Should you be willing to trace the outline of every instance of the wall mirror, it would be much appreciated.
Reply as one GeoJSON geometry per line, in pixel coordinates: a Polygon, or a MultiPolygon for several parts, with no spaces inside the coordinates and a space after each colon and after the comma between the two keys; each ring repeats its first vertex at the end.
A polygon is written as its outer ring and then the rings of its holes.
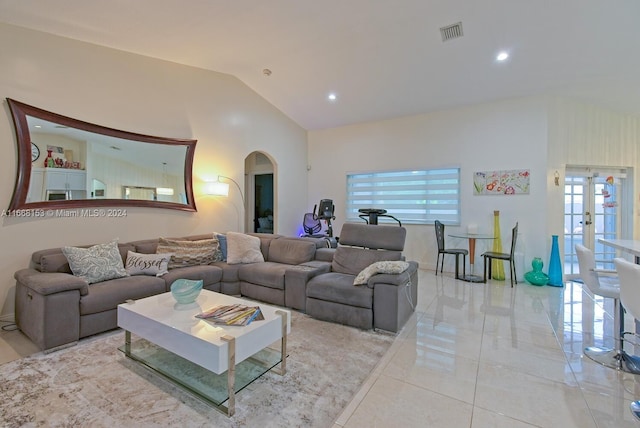
{"type": "Polygon", "coordinates": [[[196,140],[163,138],[113,129],[52,113],[11,99],[7,99],[14,122],[18,148],[18,165],[16,183],[9,209],[56,209],[119,206],[149,207],[196,211],[192,185],[192,167],[196,140]]]}

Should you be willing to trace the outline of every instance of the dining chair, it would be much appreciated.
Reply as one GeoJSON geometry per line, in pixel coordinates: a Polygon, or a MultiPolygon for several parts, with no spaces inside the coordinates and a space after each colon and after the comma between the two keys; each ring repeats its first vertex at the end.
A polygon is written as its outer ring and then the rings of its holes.
{"type": "Polygon", "coordinates": [[[514,258],[518,231],[518,224],[517,221],[512,231],[512,236],[510,252],[506,253],[487,251],[481,255],[484,259],[484,281],[486,284],[487,278],[491,278],[492,273],[491,270],[491,266],[493,259],[508,261],[510,265],[511,287],[517,284],[516,270],[514,258]]]}
{"type": "MultiPolygon", "coordinates": [[[[636,320],[640,320],[640,295],[638,292],[638,287],[640,283],[640,265],[630,262],[622,258],[615,258],[614,261],[620,282],[620,296],[620,306],[636,320]]],[[[623,328],[621,328],[621,339],[620,337],[621,349],[619,355],[620,369],[626,372],[636,374],[640,374],[640,357],[629,354],[623,349],[624,337],[627,334],[636,334],[623,332],[623,328]]]]}
{"type": "Polygon", "coordinates": [[[595,258],[592,250],[580,244],[576,244],[575,246],[579,267],[579,275],[583,283],[592,294],[597,295],[614,300],[614,348],[612,349],[597,347],[588,347],[584,349],[584,354],[591,359],[609,368],[620,369],[620,357],[622,350],[622,339],[621,335],[623,328],[623,321],[620,303],[620,287],[619,280],[614,271],[598,269],[596,269],[595,258]]]}
{"type": "Polygon", "coordinates": [[[438,264],[441,263],[441,273],[443,272],[444,256],[447,254],[455,255],[455,278],[459,280],[459,256],[462,255],[463,259],[463,276],[466,276],[466,257],[468,254],[468,249],[450,248],[445,248],[444,224],[437,220],[435,222],[435,230],[438,249],[438,253],[436,265],[436,274],[437,276],[438,264]],[[440,262],[440,257],[442,254],[442,262],[440,262]]]}

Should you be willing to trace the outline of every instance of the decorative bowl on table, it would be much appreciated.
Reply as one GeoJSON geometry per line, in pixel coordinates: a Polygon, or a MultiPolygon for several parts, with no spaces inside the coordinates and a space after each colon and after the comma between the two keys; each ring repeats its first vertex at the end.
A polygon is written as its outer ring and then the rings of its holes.
{"type": "Polygon", "coordinates": [[[170,288],[173,297],[174,297],[178,304],[186,304],[193,303],[199,295],[202,289],[203,285],[203,280],[178,279],[173,282],[170,288]]]}

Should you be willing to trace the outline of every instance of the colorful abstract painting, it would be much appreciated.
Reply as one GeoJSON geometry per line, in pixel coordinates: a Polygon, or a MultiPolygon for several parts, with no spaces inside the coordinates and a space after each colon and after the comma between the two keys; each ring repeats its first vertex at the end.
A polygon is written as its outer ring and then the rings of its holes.
{"type": "Polygon", "coordinates": [[[497,171],[474,172],[474,195],[505,195],[528,194],[530,187],[530,175],[529,170],[501,170],[497,171]]]}

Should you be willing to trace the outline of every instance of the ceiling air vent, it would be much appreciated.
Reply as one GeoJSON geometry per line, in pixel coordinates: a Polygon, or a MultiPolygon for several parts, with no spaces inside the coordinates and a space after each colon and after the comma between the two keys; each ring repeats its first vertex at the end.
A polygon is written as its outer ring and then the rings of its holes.
{"type": "Polygon", "coordinates": [[[462,22],[457,23],[440,28],[443,43],[444,42],[453,39],[458,38],[463,36],[462,22]]]}

